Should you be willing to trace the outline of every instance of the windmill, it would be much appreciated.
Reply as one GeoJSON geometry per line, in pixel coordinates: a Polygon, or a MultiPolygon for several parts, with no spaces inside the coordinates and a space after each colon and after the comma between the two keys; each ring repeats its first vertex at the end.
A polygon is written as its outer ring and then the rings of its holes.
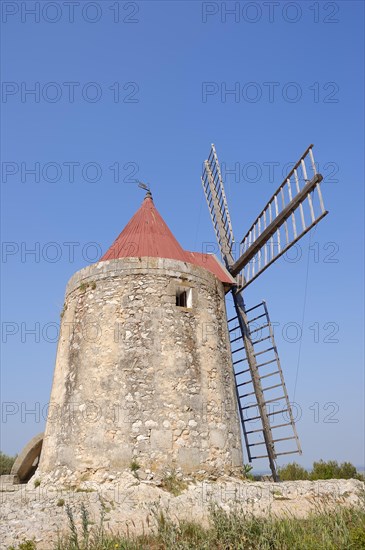
{"type": "Polygon", "coordinates": [[[320,185],[323,178],[317,171],[313,153],[313,144],[308,147],[267,203],[240,242],[239,255],[235,258],[235,243],[221,171],[214,144],[212,144],[208,158],[205,162],[201,179],[211,218],[222,257],[230,274],[235,278],[236,284],[231,290],[236,314],[228,322],[237,399],[244,440],[249,461],[264,458],[268,459],[274,481],[278,480],[276,469],[277,456],[302,452],[286,387],[267,307],[264,301],[247,309],[243,297],[243,290],[328,214],[324,206],[320,185]],[[282,448],[289,440],[295,446],[288,450],[282,448]],[[310,178],[307,170],[309,164],[310,178]]]}

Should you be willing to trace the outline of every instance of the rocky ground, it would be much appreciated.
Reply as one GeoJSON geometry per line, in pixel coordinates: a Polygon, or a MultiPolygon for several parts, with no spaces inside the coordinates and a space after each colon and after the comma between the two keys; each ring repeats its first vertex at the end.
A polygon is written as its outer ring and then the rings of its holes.
{"type": "Polygon", "coordinates": [[[280,483],[247,481],[227,476],[212,480],[197,480],[188,482],[169,477],[164,480],[148,479],[148,473],[140,480],[132,472],[125,472],[115,476],[106,474],[90,481],[62,476],[38,478],[34,476],[26,485],[11,485],[3,480],[0,495],[1,508],[0,545],[1,550],[6,550],[10,545],[19,543],[26,539],[35,539],[40,550],[51,550],[57,539],[57,534],[68,531],[67,504],[72,510],[76,520],[80,522],[80,506],[84,503],[92,521],[98,523],[103,515],[105,528],[121,532],[140,532],[155,528],[155,512],[162,509],[171,519],[189,519],[207,524],[210,504],[214,502],[228,510],[238,506],[254,514],[290,514],[300,517],[306,516],[310,511],[337,504],[349,506],[361,504],[364,491],[364,483],[357,480],[297,481],[280,483]]]}

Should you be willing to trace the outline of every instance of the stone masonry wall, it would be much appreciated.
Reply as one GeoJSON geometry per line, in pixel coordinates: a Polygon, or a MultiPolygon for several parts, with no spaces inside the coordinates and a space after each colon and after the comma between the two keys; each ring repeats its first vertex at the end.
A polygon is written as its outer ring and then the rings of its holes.
{"type": "Polygon", "coordinates": [[[133,461],[154,472],[173,467],[187,474],[198,472],[230,472],[242,465],[242,453],[226,318],[223,286],[214,275],[202,268],[178,261],[154,258],[125,258],[97,263],[78,272],[71,278],[67,287],[48,418],[39,469],[40,473],[65,469],[87,473],[120,471],[130,467],[133,461]],[[176,286],[192,288],[192,308],[176,307],[176,286]]]}

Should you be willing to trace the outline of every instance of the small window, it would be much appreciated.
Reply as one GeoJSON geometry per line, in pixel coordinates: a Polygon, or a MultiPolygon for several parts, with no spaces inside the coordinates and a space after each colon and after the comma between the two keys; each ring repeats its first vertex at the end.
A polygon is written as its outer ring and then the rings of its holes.
{"type": "Polygon", "coordinates": [[[186,308],[191,308],[192,306],[192,289],[187,287],[178,287],[176,290],[176,306],[186,308]]]}
{"type": "Polygon", "coordinates": [[[178,290],[176,294],[176,306],[183,307],[187,307],[187,292],[185,291],[180,291],[178,290]]]}

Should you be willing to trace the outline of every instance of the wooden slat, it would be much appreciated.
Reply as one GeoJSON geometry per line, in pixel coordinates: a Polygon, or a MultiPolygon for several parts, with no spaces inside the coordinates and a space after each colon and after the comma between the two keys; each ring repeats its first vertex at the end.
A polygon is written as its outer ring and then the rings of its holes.
{"type": "Polygon", "coordinates": [[[239,289],[240,292],[251,283],[262,273],[273,263],[298,241],[309,231],[322,219],[328,214],[328,211],[324,211],[320,216],[318,216],[316,220],[311,224],[295,239],[287,246],[281,250],[280,254],[270,260],[267,265],[263,267],[261,271],[256,273],[255,277],[245,281],[245,284],[241,287],[239,289]]]}
{"type": "Polygon", "coordinates": [[[273,347],[270,347],[262,351],[260,351],[256,353],[255,352],[255,357],[259,356],[260,355],[268,352],[274,349],[273,347]]]}
{"type": "Polygon", "coordinates": [[[268,327],[269,325],[267,324],[263,324],[265,325],[262,325],[256,329],[250,331],[250,335],[251,335],[256,332],[260,330],[262,330],[268,327]]]}
{"type": "Polygon", "coordinates": [[[268,413],[268,416],[272,416],[278,414],[285,413],[283,412],[288,412],[288,410],[286,409],[282,409],[284,410],[277,411],[271,412],[273,413],[268,413]]]}
{"type": "Polygon", "coordinates": [[[246,310],[245,309],[246,314],[258,308],[263,306],[262,302],[261,301],[260,303],[246,310]]]}
{"type": "Polygon", "coordinates": [[[232,321],[237,319],[239,317],[236,316],[234,317],[233,317],[227,320],[229,321],[227,321],[228,323],[232,322],[232,321]]]}
{"type": "Polygon", "coordinates": [[[235,353],[236,353],[245,349],[244,346],[240,348],[235,349],[237,350],[232,350],[232,354],[235,353]]]}
{"type": "Polygon", "coordinates": [[[266,313],[262,314],[248,321],[249,324],[258,319],[267,316],[264,314],[266,313]]]}
{"type": "Polygon", "coordinates": [[[309,150],[309,154],[311,162],[312,169],[313,171],[314,176],[317,172],[315,163],[314,158],[312,147],[309,150]]]}
{"type": "Polygon", "coordinates": [[[239,376],[250,371],[249,367],[248,369],[246,369],[242,371],[235,373],[235,376],[239,376]]]}
{"type": "MultiPolygon", "coordinates": [[[[243,383],[240,383],[240,387],[244,385],[246,385],[252,383],[252,380],[249,380],[243,383]]],[[[249,368],[248,370],[250,370],[249,368]]],[[[237,386],[238,388],[238,385],[237,386]]]]}
{"type": "MultiPolygon", "coordinates": [[[[277,384],[267,387],[263,388],[263,391],[267,391],[278,387],[282,387],[282,384],[280,383],[278,384],[277,384]]],[[[277,372],[279,372],[278,370],[277,372]]]]}
{"type": "Polygon", "coordinates": [[[291,422],[287,422],[289,423],[285,423],[277,425],[271,426],[271,429],[279,428],[287,426],[290,426],[288,425],[292,426],[291,422]]]}
{"type": "Polygon", "coordinates": [[[274,398],[270,400],[265,401],[265,404],[271,403],[282,400],[282,399],[286,399],[286,396],[284,395],[282,396],[280,396],[276,398],[274,398]]]}
{"type": "Polygon", "coordinates": [[[311,181],[307,183],[303,189],[295,196],[292,202],[288,204],[280,214],[270,224],[242,256],[235,262],[230,270],[232,276],[236,276],[247,263],[255,256],[258,251],[277,230],[288,217],[295,211],[298,206],[300,207],[310,191],[312,191],[317,184],[324,178],[318,173],[311,181]]]}
{"type": "Polygon", "coordinates": [[[245,432],[248,434],[254,433],[263,432],[263,428],[261,428],[259,429],[252,430],[245,432]]]}
{"type": "Polygon", "coordinates": [[[275,440],[273,440],[274,443],[282,441],[293,440],[291,439],[296,439],[295,436],[289,436],[291,437],[279,438],[275,440]]]}
{"type": "Polygon", "coordinates": [[[276,452],[276,456],[280,456],[292,454],[301,454],[301,452],[297,449],[295,450],[285,452],[277,453],[276,452]]]}
{"type": "MultiPolygon", "coordinates": [[[[260,213],[258,217],[260,217],[263,213],[270,205],[274,199],[274,196],[279,193],[282,187],[286,185],[286,182],[287,178],[291,178],[295,171],[301,164],[301,160],[305,158],[309,152],[312,147],[313,149],[313,144],[311,144],[306,150],[292,169],[287,175],[280,186],[278,188],[260,213]]],[[[252,224],[251,228],[248,230],[252,229],[252,228],[254,224],[252,224]]],[[[270,220],[270,224],[271,222],[273,220],[270,220]]]]}
{"type": "MultiPolygon", "coordinates": [[[[286,244],[290,243],[289,242],[289,235],[287,221],[284,222],[284,223],[286,239],[286,244]]],[[[284,191],[282,187],[281,192],[282,204],[283,210],[285,207],[284,191]]]]}
{"type": "MultiPolygon", "coordinates": [[[[294,239],[295,238],[297,237],[297,232],[295,215],[293,212],[291,216],[292,222],[294,239]]],[[[288,189],[289,199],[291,202],[292,198],[292,194],[290,178],[287,179],[288,189]]]]}
{"type": "Polygon", "coordinates": [[[246,359],[248,358],[244,358],[239,360],[238,360],[234,362],[233,361],[233,365],[235,365],[248,360],[246,359]]]}
{"type": "Polygon", "coordinates": [[[241,395],[240,398],[245,398],[252,395],[256,395],[255,394],[254,390],[253,392],[251,392],[241,395]]]}
{"type": "Polygon", "coordinates": [[[265,337],[264,337],[260,339],[253,341],[252,344],[255,345],[258,343],[259,343],[268,339],[270,339],[270,335],[265,337]]]}
{"type": "MultiPolygon", "coordinates": [[[[305,220],[304,215],[303,205],[301,203],[299,206],[301,219],[302,223],[302,229],[305,230],[306,228],[305,220]]],[[[296,168],[294,171],[294,175],[297,193],[301,192],[300,191],[298,174],[296,168]]]]}
{"type": "MultiPolygon", "coordinates": [[[[272,376],[276,374],[279,374],[280,371],[274,371],[276,372],[265,374],[267,375],[262,375],[261,378],[262,379],[272,376]]],[[[260,366],[265,365],[271,363],[276,362],[276,359],[274,359],[272,360],[267,362],[260,365],[257,366],[260,366]]]]}

